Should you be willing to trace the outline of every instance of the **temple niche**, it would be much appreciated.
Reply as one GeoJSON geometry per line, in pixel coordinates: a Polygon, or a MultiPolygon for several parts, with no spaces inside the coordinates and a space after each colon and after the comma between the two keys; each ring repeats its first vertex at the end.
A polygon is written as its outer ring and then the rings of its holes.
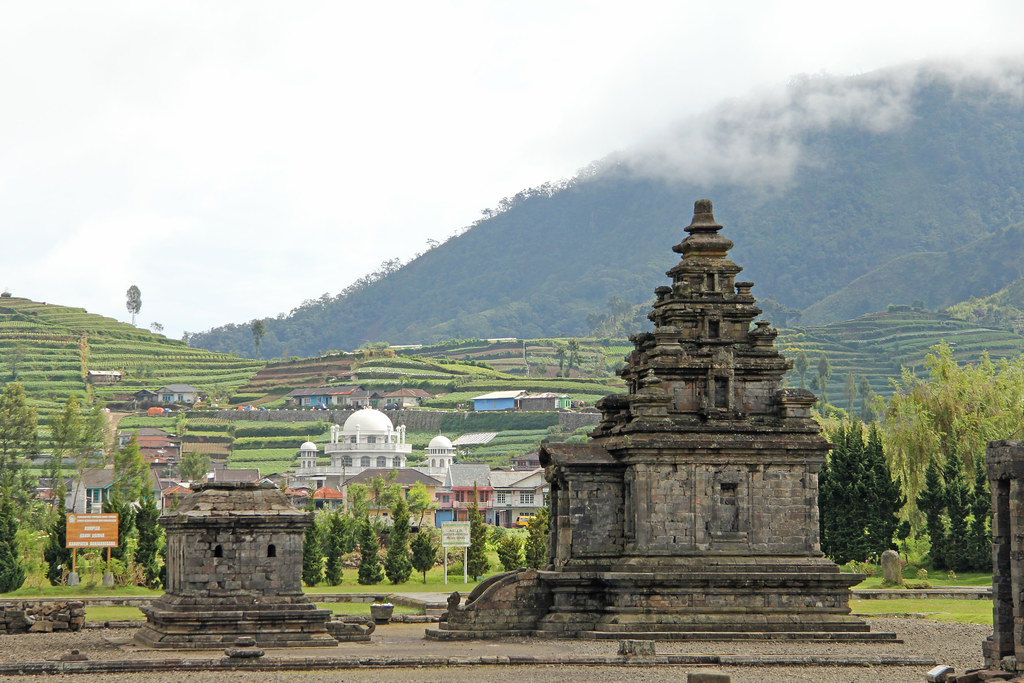
{"type": "Polygon", "coordinates": [[[761,313],[751,292],[754,283],[735,280],[742,269],[727,258],[733,243],[721,235],[709,200],[699,200],[684,240],[673,248],[682,260],[667,272],[672,284],[656,288],[652,332],[632,335],[633,348],[621,373],[629,391],[597,402],[603,418],[587,444],[543,444],[540,455],[551,490],[551,532],[547,567],[495,576],[478,586],[463,609],[455,610],[429,637],[448,638],[524,635],[611,638],[623,636],[664,638],[780,636],[856,640],[894,640],[893,633],[871,633],[863,621],[850,615],[848,590],[864,576],[844,573],[819,550],[818,472],[830,447],[810,413],[816,397],[807,390],[781,387],[790,363],[773,347],[777,332],[766,321],[753,321],[761,313]]]}

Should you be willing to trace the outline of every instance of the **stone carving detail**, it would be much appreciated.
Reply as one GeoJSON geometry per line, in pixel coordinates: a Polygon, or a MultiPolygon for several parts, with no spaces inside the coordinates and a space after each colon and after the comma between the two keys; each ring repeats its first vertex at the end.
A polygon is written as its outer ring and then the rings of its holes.
{"type": "Polygon", "coordinates": [[[587,444],[542,444],[540,455],[550,487],[551,529],[548,566],[532,575],[521,573],[476,589],[464,608],[428,636],[450,638],[474,631],[483,636],[526,632],[563,637],[617,637],[627,633],[783,632],[821,634],[854,640],[869,627],[849,614],[848,589],[862,577],[843,573],[822,555],[819,544],[817,475],[829,446],[809,413],[816,397],[806,389],[782,389],[782,377],[792,365],[773,347],[777,331],[758,317],[751,282],[735,282],[741,268],[726,257],[733,243],[721,235],[709,200],[699,200],[684,240],[672,249],[683,258],[667,272],[672,287],[660,287],[650,315],[655,330],[630,336],[634,346],[621,373],[629,395],[607,397],[596,403],[603,416],[587,444]]]}

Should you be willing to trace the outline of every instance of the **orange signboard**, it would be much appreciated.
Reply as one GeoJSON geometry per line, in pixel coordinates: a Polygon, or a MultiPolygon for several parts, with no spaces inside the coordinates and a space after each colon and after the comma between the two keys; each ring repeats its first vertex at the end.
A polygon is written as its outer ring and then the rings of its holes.
{"type": "Polygon", "coordinates": [[[66,547],[71,548],[110,547],[118,547],[118,521],[119,515],[115,513],[91,514],[68,513],[67,518],[66,547]]]}

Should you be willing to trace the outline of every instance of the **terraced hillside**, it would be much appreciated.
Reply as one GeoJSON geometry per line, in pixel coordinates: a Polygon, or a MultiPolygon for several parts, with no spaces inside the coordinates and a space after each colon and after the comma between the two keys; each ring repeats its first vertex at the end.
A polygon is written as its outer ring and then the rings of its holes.
{"type": "Polygon", "coordinates": [[[285,395],[294,389],[305,387],[316,387],[330,384],[345,383],[350,379],[352,366],[360,356],[356,354],[348,354],[342,353],[302,359],[298,358],[269,362],[254,375],[232,395],[231,403],[236,404],[244,403],[259,406],[283,403],[285,395]]]}
{"type": "Polygon", "coordinates": [[[558,351],[561,346],[565,354],[570,338],[544,338],[540,339],[494,340],[454,340],[428,346],[419,347],[401,352],[428,359],[444,359],[483,362],[493,369],[510,375],[556,377],[560,370],[566,375],[574,377],[608,377],[622,362],[622,356],[631,350],[632,346],[625,340],[579,338],[579,359],[570,370],[567,357],[559,358],[558,351]]]}
{"type": "Polygon", "coordinates": [[[42,448],[48,449],[48,417],[71,395],[89,403],[93,398],[109,401],[145,388],[154,389],[168,383],[188,383],[216,396],[228,395],[251,378],[262,366],[263,362],[190,348],[185,344],[85,310],[14,297],[2,297],[0,301],[0,381],[16,379],[24,384],[31,400],[40,412],[42,448]],[[93,386],[85,380],[89,370],[117,370],[125,373],[122,380],[114,384],[93,386]]]}
{"type": "MultiPolygon", "coordinates": [[[[893,393],[890,379],[898,378],[904,366],[923,376],[925,356],[931,347],[943,341],[951,345],[958,362],[976,362],[986,350],[992,358],[1016,356],[1024,352],[1024,337],[1005,330],[987,327],[927,311],[895,306],[891,311],[869,314],[850,320],[819,327],[799,327],[781,330],[776,344],[788,358],[793,360],[801,348],[808,357],[807,381],[817,377],[817,366],[822,352],[827,356],[833,374],[826,385],[829,401],[839,407],[847,407],[844,391],[847,374],[852,371],[858,383],[862,375],[867,379],[873,392],[887,398],[893,393]]],[[[800,386],[800,379],[794,370],[788,374],[789,385],[800,386]]],[[[854,411],[861,411],[861,400],[859,396],[854,401],[854,411]]]]}

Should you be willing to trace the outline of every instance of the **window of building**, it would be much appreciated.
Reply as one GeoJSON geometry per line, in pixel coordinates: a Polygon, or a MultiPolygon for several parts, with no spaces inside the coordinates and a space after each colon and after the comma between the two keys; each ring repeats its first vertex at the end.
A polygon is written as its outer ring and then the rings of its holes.
{"type": "Polygon", "coordinates": [[[364,467],[370,467],[371,465],[371,460],[369,456],[363,456],[361,459],[361,466],[364,467]]]}
{"type": "Polygon", "coordinates": [[[269,544],[267,550],[267,557],[275,557],[277,556],[275,544],[269,544]]]}
{"type": "Polygon", "coordinates": [[[719,509],[720,529],[725,532],[738,532],[737,484],[724,482],[720,484],[719,509]]]}
{"type": "Polygon", "coordinates": [[[367,438],[367,443],[376,443],[376,436],[374,435],[369,435],[367,438]]]}
{"type": "Polygon", "coordinates": [[[495,500],[496,504],[500,505],[504,505],[506,502],[506,492],[496,492],[495,496],[495,500]]]}
{"type": "Polygon", "coordinates": [[[392,463],[392,467],[397,468],[402,466],[401,459],[399,456],[397,456],[393,458],[392,463]]]}
{"type": "Polygon", "coordinates": [[[519,501],[521,505],[534,505],[534,492],[529,492],[521,491],[520,494],[520,499],[519,501]]]}
{"type": "Polygon", "coordinates": [[[378,456],[376,461],[377,463],[376,467],[382,468],[387,467],[387,461],[386,457],[382,456],[378,456]]]}
{"type": "Polygon", "coordinates": [[[716,408],[724,409],[728,408],[728,395],[729,387],[728,378],[715,378],[714,383],[714,392],[715,390],[714,402],[716,408]]]}
{"type": "Polygon", "coordinates": [[[720,321],[716,320],[708,320],[708,338],[720,338],[720,321]]]}
{"type": "Polygon", "coordinates": [[[222,558],[223,556],[223,550],[222,545],[216,545],[214,549],[213,556],[216,558],[222,558]]]}
{"type": "Polygon", "coordinates": [[[357,438],[359,438],[355,435],[354,435],[350,437],[350,443],[354,443],[353,444],[357,443],[357,438]]]}
{"type": "Polygon", "coordinates": [[[346,466],[352,466],[352,460],[351,456],[343,456],[343,465],[346,466]]]}

